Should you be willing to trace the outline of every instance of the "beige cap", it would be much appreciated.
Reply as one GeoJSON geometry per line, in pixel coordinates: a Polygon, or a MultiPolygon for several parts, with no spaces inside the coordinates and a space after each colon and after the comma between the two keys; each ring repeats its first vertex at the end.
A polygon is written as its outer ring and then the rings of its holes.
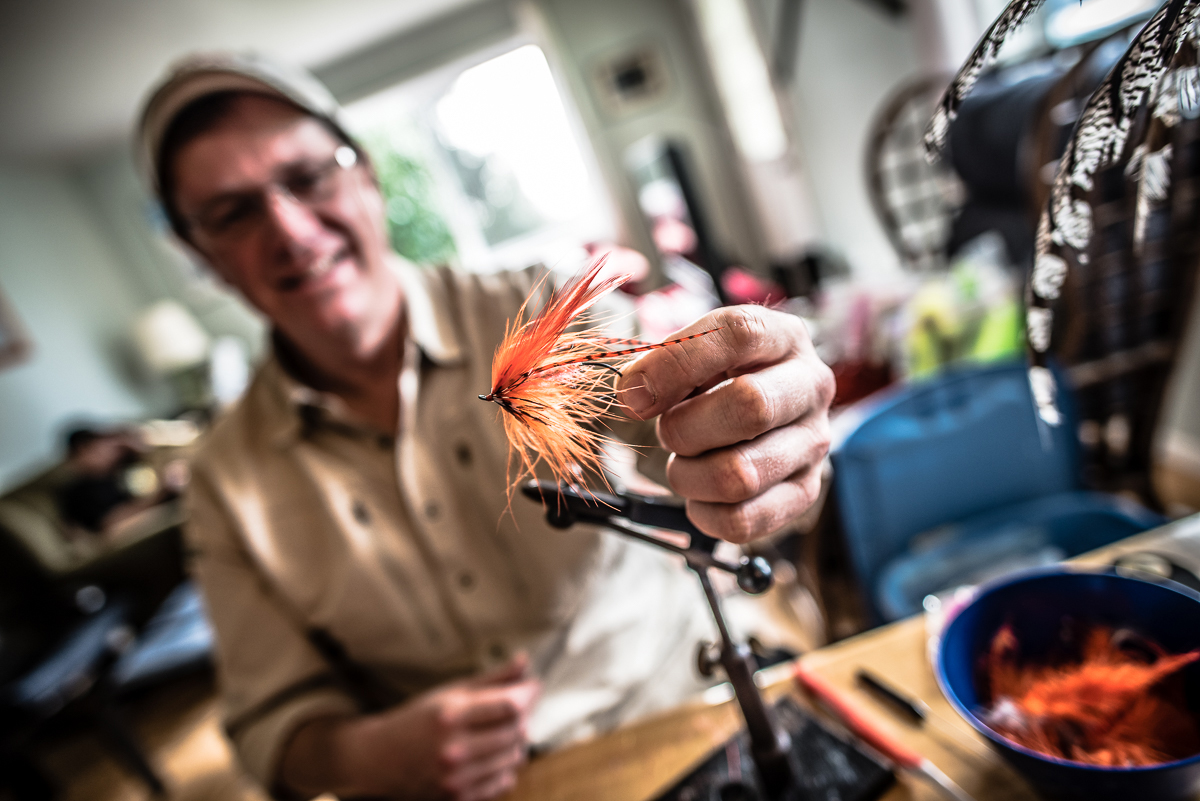
{"type": "Polygon", "coordinates": [[[276,96],[327,122],[349,142],[354,142],[340,122],[340,106],[325,86],[303,68],[281,64],[256,54],[217,52],[189,56],[174,64],[166,77],[148,96],[141,115],[135,144],[137,161],[144,178],[155,193],[159,194],[158,158],[164,135],[175,117],[190,103],[207,95],[227,91],[247,91],[276,96]]]}

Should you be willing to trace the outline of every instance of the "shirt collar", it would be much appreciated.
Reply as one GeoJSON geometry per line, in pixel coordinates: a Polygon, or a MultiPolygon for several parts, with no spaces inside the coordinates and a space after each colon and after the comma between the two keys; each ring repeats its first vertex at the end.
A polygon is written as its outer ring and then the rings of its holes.
{"type": "Polygon", "coordinates": [[[459,331],[450,312],[450,303],[447,294],[448,282],[442,279],[442,272],[451,269],[447,267],[419,268],[398,256],[392,256],[392,266],[399,276],[405,296],[409,334],[425,356],[435,363],[444,366],[460,365],[465,358],[459,331]]]}
{"type": "MultiPolygon", "coordinates": [[[[407,335],[427,359],[440,366],[454,366],[462,363],[465,359],[462,343],[450,312],[445,280],[438,280],[439,273],[450,268],[419,268],[394,253],[388,263],[399,277],[404,294],[407,318],[407,335]]],[[[279,343],[277,333],[272,333],[270,354],[262,370],[278,405],[271,419],[271,441],[278,447],[284,447],[299,437],[305,426],[306,415],[326,415],[333,419],[345,419],[347,414],[343,403],[336,395],[314,389],[293,377],[283,366],[280,351],[287,346],[279,343]]]]}
{"type": "Polygon", "coordinates": [[[270,440],[277,448],[284,448],[297,440],[316,417],[325,413],[337,418],[341,404],[337,396],[311,388],[296,379],[283,367],[277,345],[272,337],[271,351],[262,368],[261,377],[269,390],[270,406],[266,419],[270,440]]]}
{"type": "Polygon", "coordinates": [[[295,388],[302,386],[288,375],[280,364],[272,342],[255,382],[255,387],[261,382],[264,391],[255,405],[261,407],[264,432],[272,445],[282,450],[298,438],[303,428],[300,407],[295,400],[295,388]]]}

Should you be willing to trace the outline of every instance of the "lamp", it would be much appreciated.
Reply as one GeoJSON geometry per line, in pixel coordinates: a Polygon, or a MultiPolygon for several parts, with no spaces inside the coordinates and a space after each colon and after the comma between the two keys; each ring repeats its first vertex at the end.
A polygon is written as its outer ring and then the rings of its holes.
{"type": "Polygon", "coordinates": [[[177,301],[162,300],[146,308],[135,321],[132,334],[135,347],[141,359],[152,374],[166,378],[173,386],[181,403],[187,408],[199,408],[206,405],[208,393],[207,377],[201,368],[207,363],[210,346],[210,337],[191,313],[177,301]]]}

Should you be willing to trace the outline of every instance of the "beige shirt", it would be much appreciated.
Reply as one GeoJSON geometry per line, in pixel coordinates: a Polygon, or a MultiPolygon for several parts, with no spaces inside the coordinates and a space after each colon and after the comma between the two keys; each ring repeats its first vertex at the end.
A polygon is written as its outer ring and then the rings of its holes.
{"type": "Polygon", "coordinates": [[[491,357],[505,329],[534,284],[535,271],[484,276],[398,266],[406,294],[410,334],[400,383],[401,421],[395,441],[353,421],[337,399],[302,386],[288,376],[273,356],[260,370],[243,400],[215,426],[196,459],[190,493],[189,536],[197,551],[196,567],[217,633],[217,664],[228,729],[248,770],[270,787],[283,744],[299,724],[318,715],[355,713],[352,697],[325,681],[330,667],[304,636],[306,628],[317,627],[331,634],[352,658],[403,697],[505,661],[519,649],[527,650],[546,689],[530,724],[533,742],[556,745],[678,703],[704,686],[693,666],[696,641],[711,637],[708,614],[695,579],[676,559],[611,533],[581,526],[562,532],[546,525],[540,505],[507,493],[508,449],[496,406],[476,398],[489,390],[491,357]]]}

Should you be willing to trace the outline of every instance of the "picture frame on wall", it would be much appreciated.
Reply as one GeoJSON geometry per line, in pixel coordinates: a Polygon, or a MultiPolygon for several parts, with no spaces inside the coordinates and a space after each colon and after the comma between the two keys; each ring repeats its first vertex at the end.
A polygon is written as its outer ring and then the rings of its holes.
{"type": "Polygon", "coordinates": [[[17,317],[15,311],[0,287],[0,370],[16,365],[25,360],[29,355],[32,345],[24,328],[17,317]]]}

